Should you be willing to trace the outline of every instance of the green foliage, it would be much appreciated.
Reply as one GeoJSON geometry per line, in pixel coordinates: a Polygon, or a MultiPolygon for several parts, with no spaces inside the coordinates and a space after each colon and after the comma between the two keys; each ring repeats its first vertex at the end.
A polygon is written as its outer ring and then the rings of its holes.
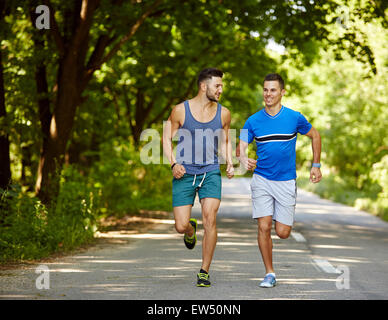
{"type": "Polygon", "coordinates": [[[67,166],[63,171],[61,178],[61,183],[60,192],[56,201],[55,208],[49,211],[48,228],[51,230],[56,230],[54,237],[54,242],[59,244],[66,249],[73,249],[78,245],[90,241],[93,237],[94,233],[97,229],[96,224],[96,215],[99,203],[98,194],[94,188],[90,187],[86,178],[80,175],[79,171],[71,166],[67,166]]]}
{"type": "Polygon", "coordinates": [[[47,231],[47,210],[40,202],[37,198],[33,198],[22,192],[20,186],[14,185],[8,191],[1,190],[1,196],[2,222],[0,225],[0,261],[5,261],[15,259],[27,259],[38,258],[47,254],[52,249],[48,245],[50,242],[50,235],[47,231]]]}
{"type": "Polygon", "coordinates": [[[377,198],[375,199],[368,198],[365,200],[356,202],[356,205],[361,208],[365,208],[380,216],[388,221],[388,155],[385,155],[380,161],[374,164],[370,175],[374,182],[381,187],[381,191],[377,193],[377,198]]]}
{"type": "Polygon", "coordinates": [[[351,206],[353,206],[360,210],[365,210],[387,221],[388,221],[388,205],[386,193],[378,184],[375,184],[367,190],[360,190],[354,187],[346,178],[328,171],[323,173],[323,178],[320,183],[316,184],[309,182],[309,171],[301,169],[298,173],[298,180],[297,178],[298,187],[315,193],[324,198],[328,199],[351,206]]]}
{"type": "MultiPolygon", "coordinates": [[[[162,121],[166,119],[172,106],[194,95],[197,90],[195,80],[200,69],[211,66],[218,67],[225,71],[222,104],[230,109],[232,116],[232,128],[240,129],[247,118],[262,107],[261,84],[264,75],[270,72],[280,72],[286,80],[287,95],[284,104],[303,113],[322,134],[323,142],[322,162],[327,171],[323,183],[315,186],[320,194],[345,203],[358,205],[382,216],[386,215],[387,201],[387,98],[387,24],[384,18],[388,2],[379,0],[287,1],[258,0],[224,1],[172,0],[162,2],[110,59],[94,72],[93,78],[82,90],[82,105],[77,108],[65,162],[70,165],[62,170],[58,199],[49,207],[43,206],[38,199],[29,193],[33,189],[44,137],[38,100],[49,98],[51,113],[58,97],[61,59],[57,44],[52,36],[56,30],[36,30],[29,12],[37,5],[36,1],[6,1],[4,19],[0,21],[0,48],[3,60],[7,117],[0,120],[0,133],[10,135],[12,179],[20,184],[1,192],[0,239],[1,259],[27,259],[40,257],[52,252],[71,249],[92,239],[99,215],[136,213],[142,210],[171,210],[171,172],[168,165],[141,163],[140,154],[143,145],[140,136],[143,129],[152,127],[161,131],[162,121]],[[47,83],[47,93],[38,94],[37,70],[43,67],[47,83]],[[286,48],[279,54],[269,51],[267,46],[272,40],[286,48]],[[349,16],[343,16],[338,9],[349,9],[349,16]]],[[[91,57],[103,57],[129,32],[133,24],[154,1],[120,1],[100,0],[93,16],[84,58],[73,67],[79,69],[92,61],[91,57]]],[[[65,44],[74,36],[79,16],[79,2],[51,0],[52,12],[57,22],[59,35],[65,44]]],[[[298,141],[297,163],[302,169],[311,159],[310,139],[301,137],[298,141]]],[[[250,147],[250,156],[255,151],[250,147]]]]}
{"type": "MultiPolygon", "coordinates": [[[[388,39],[388,33],[379,20],[372,20],[367,24],[361,18],[353,17],[352,26],[359,29],[370,44],[371,49],[375,58],[376,75],[372,75],[365,65],[343,52],[343,60],[338,61],[332,48],[321,52],[321,60],[300,72],[290,68],[290,75],[299,81],[305,87],[303,95],[292,95],[288,100],[291,105],[302,106],[307,116],[321,133],[322,139],[322,162],[324,169],[323,181],[315,186],[309,186],[316,192],[325,197],[367,210],[388,220],[387,183],[387,161],[388,145],[387,126],[388,120],[387,93],[387,47],[378,39],[388,39]]],[[[302,145],[301,155],[311,154],[309,144],[302,145]]]]}
{"type": "Polygon", "coordinates": [[[24,260],[41,258],[55,252],[72,250],[80,245],[91,241],[96,230],[96,219],[98,196],[88,186],[85,179],[73,167],[68,167],[63,170],[61,177],[61,190],[56,205],[48,208],[43,205],[38,198],[34,197],[23,191],[20,185],[13,185],[7,190],[0,190],[1,194],[0,253],[0,262],[15,260],[24,260]]]}
{"type": "Polygon", "coordinates": [[[101,212],[108,215],[114,214],[119,216],[126,214],[133,214],[142,209],[149,210],[163,210],[167,211],[171,210],[171,183],[172,175],[168,165],[158,164],[151,164],[145,165],[141,162],[139,153],[135,150],[134,146],[126,141],[116,139],[112,142],[107,142],[100,145],[100,161],[95,164],[90,173],[89,179],[93,181],[94,185],[99,191],[102,207],[101,212]]]}
{"type": "Polygon", "coordinates": [[[366,187],[372,182],[370,174],[373,165],[381,160],[387,151],[388,139],[386,133],[386,123],[388,122],[386,98],[386,70],[382,68],[379,74],[371,78],[364,78],[363,70],[357,62],[351,60],[344,62],[333,61],[330,54],[321,59],[323,64],[329,67],[324,69],[317,65],[303,72],[303,80],[310,92],[302,98],[302,103],[308,106],[306,110],[313,123],[321,132],[323,144],[323,162],[334,169],[336,173],[345,177],[359,189],[366,187]]]}

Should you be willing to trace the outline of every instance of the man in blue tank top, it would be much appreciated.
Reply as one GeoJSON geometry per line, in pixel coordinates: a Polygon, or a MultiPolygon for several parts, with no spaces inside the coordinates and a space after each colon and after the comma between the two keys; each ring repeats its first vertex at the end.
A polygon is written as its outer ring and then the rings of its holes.
{"type": "Polygon", "coordinates": [[[175,221],[175,227],[178,233],[184,234],[184,243],[188,249],[193,249],[196,243],[197,220],[190,217],[193,204],[197,193],[200,201],[204,231],[202,250],[202,265],[197,277],[197,287],[210,287],[209,270],[217,241],[216,216],[221,202],[221,176],[219,167],[218,148],[226,162],[227,166],[226,171],[228,178],[233,178],[234,170],[232,162],[232,150],[229,133],[231,118],[229,110],[218,103],[223,90],[222,76],[223,72],[214,68],[209,68],[201,71],[198,78],[198,94],[193,98],[175,106],[164,128],[163,137],[163,149],[166,156],[170,161],[173,178],[172,184],[173,210],[175,221]],[[176,153],[174,157],[172,140],[175,135],[179,135],[176,153]]]}
{"type": "Polygon", "coordinates": [[[295,150],[297,134],[307,135],[312,140],[313,162],[310,174],[311,182],[316,183],[320,181],[322,176],[320,169],[321,139],[319,133],[306,119],[303,115],[282,105],[281,100],[285,93],[283,78],[277,74],[270,74],[265,77],[263,87],[263,93],[265,108],[250,116],[243,127],[243,131],[240,137],[240,144],[237,150],[237,155],[245,168],[254,171],[251,183],[253,212],[253,216],[258,222],[258,243],[267,274],[259,285],[266,288],[276,286],[276,278],[273,267],[272,256],[272,243],[271,234],[272,222],[274,219],[276,233],[282,240],[289,237],[294,219],[296,199],[296,155],[295,150]],[[247,147],[254,139],[256,143],[258,160],[249,159],[246,154],[247,147]]]}

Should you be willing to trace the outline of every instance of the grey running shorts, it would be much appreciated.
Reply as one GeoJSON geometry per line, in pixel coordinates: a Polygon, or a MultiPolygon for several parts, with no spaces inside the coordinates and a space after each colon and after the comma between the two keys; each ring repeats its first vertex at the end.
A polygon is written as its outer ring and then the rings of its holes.
{"type": "Polygon", "coordinates": [[[256,219],[266,216],[272,216],[274,220],[289,226],[293,225],[295,210],[297,189],[295,179],[284,181],[277,181],[269,180],[257,174],[253,174],[251,184],[253,211],[253,218],[256,219]]]}

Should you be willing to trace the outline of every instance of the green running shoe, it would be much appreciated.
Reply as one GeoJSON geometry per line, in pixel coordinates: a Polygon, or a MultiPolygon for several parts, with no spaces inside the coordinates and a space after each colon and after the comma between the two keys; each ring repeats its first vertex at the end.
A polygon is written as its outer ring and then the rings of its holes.
{"type": "Polygon", "coordinates": [[[189,221],[191,225],[192,225],[194,229],[194,233],[192,237],[188,237],[185,233],[184,238],[184,242],[186,246],[188,249],[192,249],[195,247],[197,240],[196,234],[197,226],[197,220],[193,218],[192,217],[189,221]]]}
{"type": "Polygon", "coordinates": [[[210,281],[209,280],[210,277],[208,273],[198,273],[197,276],[197,287],[210,287],[211,285],[210,281]]]}

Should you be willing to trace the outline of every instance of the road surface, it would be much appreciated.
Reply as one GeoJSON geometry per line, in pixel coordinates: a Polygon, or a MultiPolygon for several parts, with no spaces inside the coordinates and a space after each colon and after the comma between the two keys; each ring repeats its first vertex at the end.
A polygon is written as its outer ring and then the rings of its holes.
{"type": "MultiPolygon", "coordinates": [[[[161,220],[155,229],[145,234],[136,234],[128,232],[112,232],[106,235],[119,243],[90,249],[84,252],[56,259],[48,263],[24,266],[19,268],[0,271],[0,299],[53,299],[57,300],[84,299],[175,300],[189,299],[208,300],[304,299],[388,299],[388,224],[369,214],[344,205],[334,203],[302,190],[298,190],[296,220],[292,234],[287,240],[281,240],[273,233],[274,248],[273,253],[278,285],[271,289],[263,289],[258,286],[264,275],[264,268],[257,246],[257,226],[251,215],[249,178],[230,179],[223,181],[223,197],[217,220],[218,230],[218,241],[210,273],[212,284],[211,288],[199,288],[195,286],[197,273],[201,264],[201,244],[203,229],[200,220],[198,234],[199,241],[194,251],[186,250],[181,236],[175,232],[172,219],[161,220]]],[[[200,218],[200,207],[197,201],[193,209],[193,216],[200,218]]]]}

